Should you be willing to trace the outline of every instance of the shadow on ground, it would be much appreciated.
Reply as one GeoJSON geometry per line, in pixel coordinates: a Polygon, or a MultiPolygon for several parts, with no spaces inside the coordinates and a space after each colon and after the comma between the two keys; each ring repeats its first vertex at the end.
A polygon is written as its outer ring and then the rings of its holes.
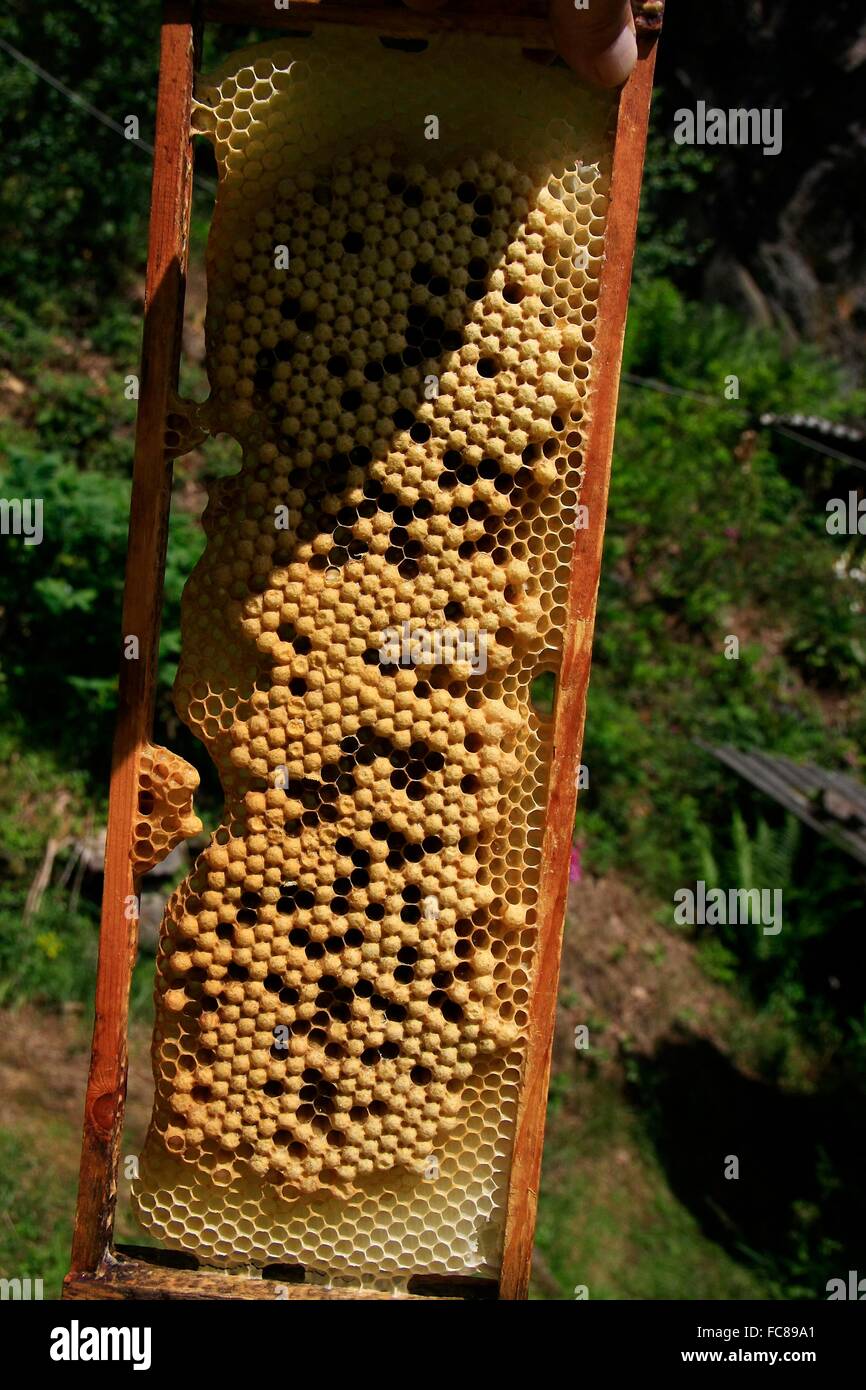
{"type": "Polygon", "coordinates": [[[866,1132],[863,1088],[839,1078],[829,1090],[809,1094],[789,1092],[746,1075],[709,1040],[679,1028],[662,1040],[651,1057],[639,1059],[636,1078],[627,1093],[652,1141],[673,1195],[694,1215],[704,1233],[735,1256],[752,1258],[771,1277],[793,1276],[814,1297],[826,1297],[826,1280],[863,1266],[866,1255],[866,1198],[861,1177],[866,1169],[866,1132]]]}

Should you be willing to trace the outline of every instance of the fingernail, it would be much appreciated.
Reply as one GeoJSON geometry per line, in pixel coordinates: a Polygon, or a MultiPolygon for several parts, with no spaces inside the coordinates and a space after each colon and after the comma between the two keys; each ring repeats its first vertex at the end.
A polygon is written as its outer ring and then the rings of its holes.
{"type": "Polygon", "coordinates": [[[599,84],[606,87],[618,86],[624,82],[630,74],[637,60],[637,47],[635,35],[630,28],[625,28],[608,48],[596,57],[593,64],[593,72],[599,84]]]}

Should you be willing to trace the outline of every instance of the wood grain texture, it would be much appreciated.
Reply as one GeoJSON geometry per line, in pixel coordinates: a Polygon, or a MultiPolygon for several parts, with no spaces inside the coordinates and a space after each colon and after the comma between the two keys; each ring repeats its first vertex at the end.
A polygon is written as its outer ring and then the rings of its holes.
{"type": "Polygon", "coordinates": [[[638,65],[621,93],[615,136],[610,201],[600,295],[595,382],[585,454],[586,474],[580,502],[588,508],[589,525],[575,533],[562,663],[558,683],[554,721],[554,741],[539,890],[539,948],[529,1005],[529,1030],[523,1082],[518,1107],[508,1198],[500,1289],[501,1299],[525,1299],[529,1282],[541,1164],[569,864],[576,799],[576,780],[582,744],[626,315],[655,58],[655,37],[640,37],[638,65]]]}
{"type": "Polygon", "coordinates": [[[412,1295],[391,1295],[368,1291],[350,1291],[306,1285],[286,1285],[283,1292],[271,1281],[235,1276],[142,1268],[134,1271],[125,1264],[119,1269],[109,1269],[97,1274],[69,1275],[65,1284],[63,1299],[77,1301],[178,1301],[188,1300],[295,1301],[347,1300],[378,1301],[430,1301],[423,1297],[412,1295]]]}
{"type": "Polygon", "coordinates": [[[113,752],[91,1064],[86,1095],[78,1206],[73,1240],[72,1269],[80,1273],[95,1272],[109,1245],[116,1197],[117,1154],[125,1100],[129,984],[137,946],[137,922],[126,918],[125,903],[134,890],[130,856],[137,805],[138,758],[152,725],[171,477],[163,443],[170,392],[177,384],[190,211],[192,160],[189,132],[194,64],[194,41],[190,3],[166,4],[162,33],[141,369],[124,598],[122,636],[135,635],[139,641],[139,660],[120,659],[118,718],[113,752]]]}
{"type": "Polygon", "coordinates": [[[63,1299],[75,1301],[121,1301],[230,1300],[253,1301],[465,1301],[479,1297],[489,1297],[489,1280],[429,1279],[426,1292],[391,1294],[369,1290],[351,1290],[282,1282],[278,1274],[268,1277],[251,1277],[173,1267],[171,1261],[160,1257],[161,1252],[142,1251],[148,1258],[136,1258],[119,1252],[106,1255],[96,1272],[70,1274],[65,1281],[63,1299]]]}

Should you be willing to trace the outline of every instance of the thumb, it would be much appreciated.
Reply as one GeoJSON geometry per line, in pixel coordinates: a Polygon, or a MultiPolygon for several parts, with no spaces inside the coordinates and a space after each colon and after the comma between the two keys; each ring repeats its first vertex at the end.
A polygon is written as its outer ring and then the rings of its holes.
{"type": "Polygon", "coordinates": [[[585,8],[576,8],[573,0],[552,0],[550,12],[552,28],[559,52],[579,76],[593,85],[611,87],[622,84],[634,68],[637,58],[637,47],[631,8],[627,0],[589,0],[585,8]]]}

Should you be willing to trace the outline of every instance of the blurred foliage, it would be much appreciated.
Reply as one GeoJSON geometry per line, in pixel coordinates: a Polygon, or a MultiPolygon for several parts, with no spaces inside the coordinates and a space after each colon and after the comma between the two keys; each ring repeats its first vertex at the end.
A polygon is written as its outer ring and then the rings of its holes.
{"type": "Polygon", "coordinates": [[[24,1136],[5,1127],[0,1128],[0,1167],[4,1180],[0,1189],[0,1277],[42,1279],[44,1298],[59,1299],[63,1280],[69,1266],[73,1213],[67,1181],[52,1160],[52,1139],[65,1138],[60,1122],[54,1121],[54,1132],[39,1136],[41,1143],[34,1143],[31,1135],[24,1136]]]}
{"type": "Polygon", "coordinates": [[[654,93],[641,193],[641,220],[640,253],[636,258],[634,270],[636,281],[641,282],[692,271],[701,266],[712,246],[708,240],[695,238],[692,213],[695,200],[704,198],[713,187],[715,164],[713,151],[704,147],[675,145],[662,123],[663,92],[657,88],[654,93]]]}
{"type": "Polygon", "coordinates": [[[772,435],[751,429],[761,411],[792,407],[828,415],[864,410],[864,397],[846,397],[833,366],[805,348],[785,357],[773,337],[749,331],[733,316],[687,303],[667,281],[638,285],[631,306],[625,371],[696,394],[697,400],[623,382],[601,582],[584,757],[590,769],[590,789],[580,807],[591,867],[627,862],[668,901],[674,889],[696,875],[701,820],[728,827],[732,781],[691,739],[764,748],[831,767],[863,768],[866,722],[863,587],[852,577],[840,577],[833,568],[839,552],[824,528],[823,493],[832,464],[802,450],[800,478],[785,476],[774,454],[772,435]],[[739,638],[739,660],[725,658],[725,637],[739,638]],[[738,377],[740,399],[725,400],[725,381],[738,377]]]}
{"type": "MultiPolygon", "coordinates": [[[[0,623],[2,627],[3,658],[0,697],[27,718],[30,739],[46,741],[68,757],[70,766],[106,775],[113,726],[121,636],[121,605],[127,547],[129,484],[122,476],[79,469],[58,453],[43,451],[34,438],[29,448],[13,447],[0,467],[0,489],[5,497],[25,496],[42,499],[44,536],[41,546],[9,545],[0,581],[0,623]]],[[[179,593],[202,547],[201,529],[189,515],[174,508],[171,516],[160,649],[160,708],[164,710],[179,651],[179,593]]]]}
{"type": "MultiPolygon", "coordinates": [[[[131,264],[143,267],[144,247],[141,232],[146,223],[150,173],[148,155],[5,51],[0,49],[0,140],[4,153],[0,187],[0,297],[12,297],[19,307],[46,315],[57,298],[73,309],[94,311],[102,294],[112,290],[131,264]]],[[[70,0],[61,7],[34,6],[27,0],[9,0],[0,19],[0,38],[43,68],[83,100],[123,127],[127,115],[138,117],[141,141],[152,145],[160,7],[156,0],[142,0],[134,6],[119,6],[111,0],[70,0]]]]}
{"type": "Polygon", "coordinates": [[[851,1029],[862,1015],[864,877],[858,866],[809,831],[792,839],[775,804],[716,762],[693,739],[777,753],[862,777],[866,766],[864,588],[854,575],[837,572],[839,544],[826,533],[824,501],[848,488],[845,467],[802,448],[779,460],[772,434],[755,427],[761,412],[793,409],[844,419],[864,414],[865,397],[845,392],[835,367],[806,347],[785,355],[773,336],[745,329],[733,315],[687,302],[668,281],[649,281],[634,288],[624,369],[632,376],[694,394],[683,396],[624,381],[620,406],[583,757],[590,770],[589,791],[582,793],[577,822],[588,869],[626,868],[670,905],[676,889],[708,875],[710,863],[719,887],[781,887],[786,921],[779,937],[748,928],[695,928],[707,972],[769,1009],[779,1024],[782,1055],[807,1028],[819,1057],[844,1056],[866,1076],[866,1053],[855,1054],[851,1029]],[[731,375],[739,379],[739,398],[727,401],[724,388],[731,375]],[[739,637],[739,659],[725,658],[726,637],[739,637]]]}
{"type": "Polygon", "coordinates": [[[70,912],[67,892],[49,892],[44,896],[38,915],[25,924],[21,924],[21,896],[0,887],[0,1008],[29,999],[55,1009],[70,1001],[89,1004],[92,998],[97,954],[98,912],[94,904],[86,901],[70,912]],[[9,929],[14,918],[18,924],[15,931],[9,929]]]}
{"type": "Polygon", "coordinates": [[[41,749],[30,741],[26,719],[0,705],[0,763],[5,771],[0,783],[0,1007],[30,999],[58,1007],[67,1001],[88,1002],[92,998],[98,916],[94,903],[81,899],[71,908],[68,889],[48,889],[38,913],[26,922],[22,911],[27,892],[43,858],[47,841],[91,832],[104,816],[104,798],[89,791],[85,774],[50,748],[41,749]]]}

